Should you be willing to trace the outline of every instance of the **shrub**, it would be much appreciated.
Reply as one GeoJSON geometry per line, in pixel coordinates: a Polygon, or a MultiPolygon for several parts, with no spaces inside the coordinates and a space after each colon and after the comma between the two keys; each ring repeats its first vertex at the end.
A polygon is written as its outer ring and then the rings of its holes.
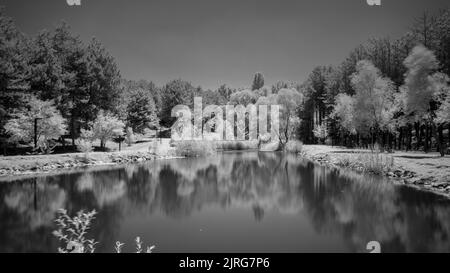
{"type": "Polygon", "coordinates": [[[84,211],[79,211],[76,216],[72,217],[68,215],[66,210],[60,209],[58,218],[55,221],[60,228],[52,233],[62,242],[66,244],[65,248],[58,248],[58,253],[93,253],[95,250],[95,246],[98,242],[93,239],[86,239],[85,237],[90,227],[92,219],[95,219],[96,211],[94,210],[88,213],[82,212],[84,211]]]}
{"type": "Polygon", "coordinates": [[[157,139],[153,139],[148,149],[149,153],[156,155],[163,155],[163,148],[162,150],[160,144],[157,139]]]}
{"type": "MultiPolygon", "coordinates": [[[[136,237],[135,241],[136,245],[136,253],[142,253],[143,251],[143,243],[140,238],[141,237],[136,237]]],[[[120,242],[121,241],[116,241],[116,244],[114,248],[117,254],[122,252],[122,249],[125,244],[120,242]]],[[[155,245],[151,245],[153,246],[147,246],[145,252],[146,253],[152,253],[152,252],[155,247],[155,245]]]]}
{"type": "Polygon", "coordinates": [[[176,154],[180,156],[191,157],[205,156],[213,154],[216,152],[216,147],[213,141],[203,141],[187,140],[183,140],[175,143],[175,148],[176,154]]]}
{"type": "MultiPolygon", "coordinates": [[[[59,209],[59,215],[55,221],[60,229],[53,231],[53,235],[57,237],[61,242],[65,243],[65,248],[58,248],[58,253],[95,253],[95,245],[99,243],[93,239],[86,239],[85,237],[97,212],[94,210],[90,212],[86,213],[82,210],[77,212],[76,216],[70,217],[64,209],[59,209]]],[[[145,247],[145,252],[144,252],[143,243],[139,237],[136,237],[135,241],[136,245],[136,253],[152,253],[155,245],[145,247]]],[[[121,253],[122,249],[125,244],[117,240],[114,249],[116,253],[121,253]]]]}
{"type": "Polygon", "coordinates": [[[113,139],[115,137],[121,136],[124,127],[124,123],[117,118],[111,114],[100,111],[97,118],[92,125],[93,137],[100,140],[100,145],[101,149],[106,149],[106,142],[113,139]]]}
{"type": "Polygon", "coordinates": [[[125,142],[126,142],[128,146],[130,146],[136,142],[136,138],[133,132],[133,129],[131,127],[127,127],[126,132],[126,137],[125,142]]]}
{"type": "Polygon", "coordinates": [[[89,154],[93,149],[92,142],[88,140],[80,138],[80,139],[77,140],[77,150],[85,154],[84,155],[84,156],[80,158],[79,158],[82,162],[87,164],[91,162],[91,158],[90,158],[89,154]]]}
{"type": "Polygon", "coordinates": [[[85,139],[81,138],[77,140],[77,150],[80,152],[86,153],[87,154],[93,150],[93,148],[92,141],[85,139]]]}
{"type": "Polygon", "coordinates": [[[89,130],[86,130],[82,129],[81,131],[80,138],[76,141],[78,151],[84,153],[84,157],[80,158],[81,161],[85,163],[90,163],[91,160],[89,156],[89,153],[93,151],[93,132],[89,130]]]}
{"type": "Polygon", "coordinates": [[[314,136],[319,139],[320,143],[323,144],[328,136],[328,130],[326,125],[324,124],[325,125],[320,125],[315,127],[313,131],[314,136]]]}
{"type": "Polygon", "coordinates": [[[370,153],[359,153],[356,159],[362,166],[364,172],[368,172],[376,174],[382,174],[387,172],[394,167],[394,159],[392,156],[388,156],[381,153],[376,152],[372,152],[370,153]]]}
{"type": "Polygon", "coordinates": [[[301,141],[295,140],[289,140],[285,146],[285,151],[289,152],[290,153],[300,153],[302,152],[302,148],[303,144],[301,141]]]}
{"type": "Polygon", "coordinates": [[[241,150],[247,150],[258,149],[258,141],[217,141],[216,144],[217,149],[224,150],[224,151],[241,150]]]}

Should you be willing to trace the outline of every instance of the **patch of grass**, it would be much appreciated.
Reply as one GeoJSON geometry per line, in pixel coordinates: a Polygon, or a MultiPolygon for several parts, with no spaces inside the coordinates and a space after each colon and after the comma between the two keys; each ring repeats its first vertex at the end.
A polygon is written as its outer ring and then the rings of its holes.
{"type": "Polygon", "coordinates": [[[242,150],[247,150],[258,149],[258,142],[256,141],[251,141],[247,140],[249,141],[216,141],[216,145],[217,149],[225,151],[242,150]]]}
{"type": "Polygon", "coordinates": [[[297,154],[302,152],[303,144],[301,141],[295,140],[291,140],[287,142],[285,146],[285,151],[291,153],[295,153],[297,154]]]}
{"type": "Polygon", "coordinates": [[[389,171],[389,170],[393,168],[394,164],[394,158],[391,156],[376,152],[372,152],[374,153],[362,153],[358,154],[357,159],[357,161],[361,163],[365,172],[369,172],[377,174],[382,174],[389,171]]]}
{"type": "Polygon", "coordinates": [[[175,142],[175,151],[178,156],[191,157],[195,157],[211,155],[215,153],[216,153],[216,146],[214,142],[212,141],[208,141],[198,140],[200,141],[192,140],[181,140],[183,141],[179,141],[175,142]]]}
{"type": "Polygon", "coordinates": [[[346,155],[338,159],[337,165],[342,167],[351,168],[363,172],[367,173],[371,173],[381,175],[386,173],[393,169],[394,165],[394,157],[377,152],[360,152],[352,155],[346,155]]]}
{"type": "MultiPolygon", "coordinates": [[[[95,245],[99,243],[93,239],[85,239],[97,212],[94,210],[90,212],[78,211],[76,215],[72,217],[68,215],[66,210],[60,208],[59,215],[55,221],[59,229],[53,232],[53,235],[59,239],[64,244],[63,248],[58,248],[58,253],[95,253],[95,245]]],[[[137,236],[135,240],[136,246],[136,253],[152,253],[155,247],[155,245],[145,247],[145,250],[141,238],[137,236]]],[[[121,253],[122,249],[125,244],[117,240],[114,249],[116,253],[121,253]]]]}

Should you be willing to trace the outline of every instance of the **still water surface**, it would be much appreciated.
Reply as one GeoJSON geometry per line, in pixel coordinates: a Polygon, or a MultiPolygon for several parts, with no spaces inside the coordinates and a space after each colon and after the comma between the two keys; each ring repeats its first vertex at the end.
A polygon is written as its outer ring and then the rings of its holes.
{"type": "Polygon", "coordinates": [[[347,171],[332,170],[292,156],[279,153],[242,152],[238,153],[225,153],[206,158],[165,160],[136,165],[87,170],[73,173],[27,179],[0,184],[0,252],[55,252],[60,244],[53,236],[55,212],[60,208],[66,208],[71,215],[81,209],[88,210],[96,209],[98,213],[88,237],[100,241],[97,252],[112,252],[116,239],[125,242],[124,251],[133,251],[133,238],[140,236],[146,244],[156,244],[156,252],[365,252],[367,242],[375,240],[381,242],[382,252],[450,252],[450,202],[442,197],[403,186],[396,186],[379,178],[358,175],[347,171]]]}

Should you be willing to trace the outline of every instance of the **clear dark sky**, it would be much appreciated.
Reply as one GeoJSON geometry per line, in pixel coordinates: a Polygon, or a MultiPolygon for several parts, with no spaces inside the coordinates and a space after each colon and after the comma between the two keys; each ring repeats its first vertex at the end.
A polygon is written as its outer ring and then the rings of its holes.
{"type": "Polygon", "coordinates": [[[45,28],[50,29],[63,20],[70,24],[74,32],[86,41],[95,36],[101,41],[116,58],[123,76],[129,79],[147,79],[161,85],[172,79],[181,78],[206,88],[215,88],[224,83],[236,87],[249,87],[254,72],[263,72],[267,85],[279,80],[302,82],[316,65],[339,64],[352,48],[371,37],[398,37],[406,31],[416,17],[426,10],[433,12],[449,6],[448,0],[382,0],[382,7],[369,7],[365,0],[194,0],[83,0],[80,7],[68,6],[65,0],[0,0],[0,4],[6,8],[6,13],[13,18],[21,31],[33,35],[45,28]]]}

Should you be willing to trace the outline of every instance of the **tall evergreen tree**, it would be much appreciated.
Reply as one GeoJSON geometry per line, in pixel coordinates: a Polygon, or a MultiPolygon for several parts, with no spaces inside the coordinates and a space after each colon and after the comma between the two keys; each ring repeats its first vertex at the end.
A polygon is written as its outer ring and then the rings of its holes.
{"type": "Polygon", "coordinates": [[[264,77],[262,73],[258,72],[254,75],[254,78],[252,84],[252,88],[251,86],[252,91],[257,90],[258,90],[264,86],[264,77]]]}
{"type": "Polygon", "coordinates": [[[24,91],[28,90],[28,86],[29,68],[28,64],[29,52],[29,44],[27,38],[21,33],[17,29],[12,19],[4,14],[3,8],[0,8],[0,147],[6,148],[6,140],[8,137],[4,129],[4,126],[14,110],[25,106],[24,91]]]}
{"type": "Polygon", "coordinates": [[[153,127],[158,125],[158,119],[156,113],[156,108],[153,99],[149,94],[142,90],[138,90],[131,96],[130,101],[127,107],[127,125],[131,127],[133,131],[139,133],[143,133],[144,129],[153,127]]]}
{"type": "Polygon", "coordinates": [[[171,81],[164,86],[162,90],[162,106],[161,121],[163,126],[170,127],[175,120],[171,115],[172,108],[176,106],[181,104],[186,105],[191,107],[193,104],[193,99],[197,89],[193,87],[191,83],[179,79],[171,81]]]}

